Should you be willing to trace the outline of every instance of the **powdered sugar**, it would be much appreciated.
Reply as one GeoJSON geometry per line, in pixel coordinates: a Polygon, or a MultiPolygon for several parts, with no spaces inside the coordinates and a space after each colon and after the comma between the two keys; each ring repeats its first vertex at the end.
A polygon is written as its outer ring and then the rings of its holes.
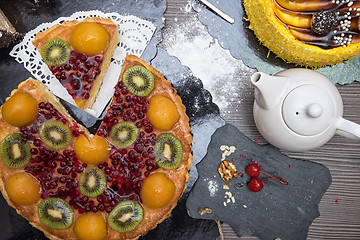
{"type": "Polygon", "coordinates": [[[184,12],[190,12],[192,8],[191,3],[191,1],[189,0],[187,4],[188,5],[186,5],[184,10],[186,11],[184,12]]]}
{"type": "Polygon", "coordinates": [[[227,113],[226,108],[231,101],[241,99],[241,89],[250,84],[233,78],[239,75],[239,72],[246,72],[248,68],[243,63],[243,62],[232,57],[228,50],[225,50],[218,44],[217,40],[211,37],[204,26],[195,17],[191,17],[186,23],[179,24],[164,34],[162,45],[168,52],[169,54],[179,58],[182,64],[188,66],[191,70],[194,76],[200,79],[203,83],[205,89],[209,90],[212,95],[214,103],[218,105],[224,115],[227,113]]]}
{"type": "Polygon", "coordinates": [[[217,182],[216,182],[212,180],[211,179],[208,183],[208,188],[210,195],[210,197],[214,197],[216,194],[218,190],[218,186],[217,182]]]}

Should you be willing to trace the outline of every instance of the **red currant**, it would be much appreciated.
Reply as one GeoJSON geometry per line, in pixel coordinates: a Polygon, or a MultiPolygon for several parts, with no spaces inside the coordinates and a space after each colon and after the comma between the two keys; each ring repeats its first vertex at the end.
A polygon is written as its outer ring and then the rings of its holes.
{"type": "Polygon", "coordinates": [[[249,183],[248,182],[248,187],[250,191],[255,192],[259,192],[261,189],[262,191],[263,185],[262,181],[258,178],[257,177],[253,177],[249,183]]]}
{"type": "Polygon", "coordinates": [[[246,172],[249,176],[254,177],[258,177],[260,173],[260,169],[259,165],[253,164],[249,165],[246,168],[246,172]]]}

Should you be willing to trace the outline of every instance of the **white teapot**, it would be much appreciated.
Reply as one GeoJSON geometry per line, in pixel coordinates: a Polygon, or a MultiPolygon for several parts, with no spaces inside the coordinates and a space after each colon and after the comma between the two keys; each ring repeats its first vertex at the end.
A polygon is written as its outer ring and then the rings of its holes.
{"type": "Polygon", "coordinates": [[[268,142],[277,147],[284,150],[295,151],[303,151],[312,149],[321,146],[330,140],[336,133],[356,140],[360,140],[360,125],[343,118],[343,105],[341,97],[337,89],[332,82],[323,75],[313,70],[299,68],[295,68],[280,72],[272,76],[259,72],[252,75],[251,81],[255,88],[255,99],[253,111],[255,123],[260,133],[268,142]]]}

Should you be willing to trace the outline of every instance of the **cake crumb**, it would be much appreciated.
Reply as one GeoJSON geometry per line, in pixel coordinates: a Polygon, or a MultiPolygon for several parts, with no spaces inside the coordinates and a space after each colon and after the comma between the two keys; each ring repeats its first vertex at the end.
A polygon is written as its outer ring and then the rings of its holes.
{"type": "Polygon", "coordinates": [[[211,212],[213,211],[209,208],[203,208],[205,209],[199,208],[199,211],[198,211],[200,215],[209,214],[213,213],[211,212]]]}
{"type": "Polygon", "coordinates": [[[247,205],[244,204],[243,207],[246,208],[247,208],[247,205]]]}
{"type": "Polygon", "coordinates": [[[221,145],[220,148],[221,151],[223,151],[221,161],[225,160],[226,157],[235,152],[236,148],[234,146],[230,146],[230,147],[225,145],[221,145]]]}
{"type": "Polygon", "coordinates": [[[232,197],[232,193],[228,191],[224,193],[226,194],[225,195],[229,196],[227,197],[232,197]]]}
{"type": "Polygon", "coordinates": [[[223,187],[223,189],[229,189],[229,187],[225,184],[223,187]]]}
{"type": "Polygon", "coordinates": [[[227,200],[223,202],[224,206],[226,206],[228,202],[229,203],[235,203],[235,198],[230,191],[226,191],[228,192],[225,192],[224,198],[227,200]]]}

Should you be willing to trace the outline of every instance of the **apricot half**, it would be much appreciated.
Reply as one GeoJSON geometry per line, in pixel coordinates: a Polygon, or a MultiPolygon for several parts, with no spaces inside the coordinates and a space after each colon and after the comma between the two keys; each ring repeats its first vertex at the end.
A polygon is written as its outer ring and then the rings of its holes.
{"type": "Polygon", "coordinates": [[[20,127],[28,125],[37,117],[38,109],[37,100],[33,98],[29,93],[21,92],[16,94],[11,97],[3,104],[2,111],[2,115],[5,121],[11,125],[16,127],[20,127]]]}
{"type": "Polygon", "coordinates": [[[77,25],[71,33],[70,38],[70,43],[73,48],[78,52],[86,54],[88,56],[93,56],[102,53],[107,47],[109,40],[109,34],[105,28],[99,24],[95,23],[85,22],[87,23],[81,23],[77,25]]]}
{"type": "Polygon", "coordinates": [[[7,180],[5,186],[8,195],[12,202],[13,202],[19,205],[30,205],[37,202],[40,198],[40,186],[38,180],[36,179],[31,175],[27,173],[22,172],[14,175],[7,180]]]}
{"type": "Polygon", "coordinates": [[[148,207],[153,209],[160,208],[164,206],[173,198],[175,191],[175,186],[174,182],[167,177],[164,173],[154,173],[144,180],[140,192],[140,196],[144,205],[148,207]]]}
{"type": "Polygon", "coordinates": [[[77,219],[74,226],[74,230],[75,234],[79,240],[102,240],[106,238],[107,234],[107,228],[106,223],[103,217],[97,214],[88,213],[80,216],[77,219]]]}
{"type": "Polygon", "coordinates": [[[82,161],[89,164],[93,164],[96,165],[103,162],[107,160],[109,153],[109,145],[105,138],[96,135],[91,138],[90,140],[86,137],[84,135],[80,135],[76,140],[74,144],[74,150],[78,158],[82,161]]]}
{"type": "Polygon", "coordinates": [[[83,110],[84,108],[84,107],[86,100],[84,99],[75,99],[75,102],[78,107],[83,110]]]}
{"type": "Polygon", "coordinates": [[[147,114],[147,116],[154,127],[160,130],[164,130],[165,131],[170,130],[179,119],[179,115],[176,107],[173,101],[166,97],[161,95],[156,95],[152,97],[151,97],[149,106],[147,114]]]}

